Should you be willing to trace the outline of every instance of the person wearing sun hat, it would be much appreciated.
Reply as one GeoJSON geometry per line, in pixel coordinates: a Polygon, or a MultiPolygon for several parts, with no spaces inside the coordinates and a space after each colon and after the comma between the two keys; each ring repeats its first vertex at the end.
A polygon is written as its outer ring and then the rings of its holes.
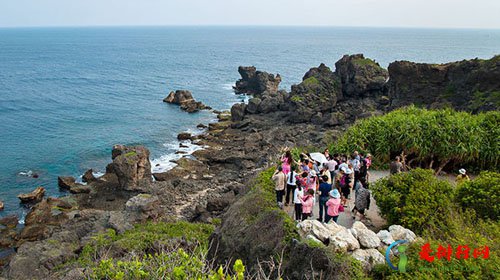
{"type": "Polygon", "coordinates": [[[341,205],[340,193],[337,189],[333,189],[333,190],[329,192],[329,199],[326,203],[327,209],[327,214],[325,218],[325,223],[327,223],[331,220],[333,220],[336,224],[340,213],[339,209],[341,205]]]}
{"type": "Polygon", "coordinates": [[[463,168],[459,170],[459,174],[456,178],[456,181],[457,185],[470,180],[469,176],[467,174],[466,170],[463,168]]]}

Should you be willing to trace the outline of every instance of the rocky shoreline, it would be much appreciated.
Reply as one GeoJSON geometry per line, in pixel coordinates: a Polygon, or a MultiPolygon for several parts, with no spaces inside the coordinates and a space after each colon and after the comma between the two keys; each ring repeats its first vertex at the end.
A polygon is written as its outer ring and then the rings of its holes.
{"type": "Polygon", "coordinates": [[[85,188],[61,177],[61,184],[73,189],[73,195],[60,198],[45,198],[35,205],[26,218],[25,227],[19,231],[1,221],[0,247],[16,249],[0,259],[0,265],[4,266],[0,275],[9,279],[77,279],[82,276],[79,268],[68,268],[63,272],[54,269],[76,257],[92,236],[109,228],[121,233],[144,221],[166,221],[185,220],[195,222],[210,222],[215,218],[226,219],[231,213],[227,210],[249,190],[249,183],[262,170],[276,163],[277,156],[283,147],[322,147],[331,142],[357,119],[382,114],[394,108],[409,104],[405,100],[431,107],[446,103],[461,109],[474,105],[474,111],[497,109],[490,97],[500,89],[500,81],[488,79],[485,83],[476,73],[487,69],[491,75],[500,76],[500,55],[488,61],[472,60],[437,66],[397,62],[385,70],[375,62],[360,55],[345,56],[336,63],[335,73],[323,64],[308,71],[300,84],[293,86],[290,93],[278,89],[281,77],[258,71],[251,67],[240,67],[241,80],[236,83],[237,92],[253,94],[248,104],[239,103],[234,105],[229,112],[218,113],[218,122],[209,124],[206,133],[195,136],[182,135],[196,144],[207,147],[177,161],[177,166],[168,172],[152,174],[148,148],[117,145],[113,147],[112,158],[105,175],[97,179],[89,177],[85,188]],[[445,92],[451,86],[462,95],[480,91],[487,96],[482,104],[455,99],[455,95],[445,92]],[[432,91],[427,95],[414,95],[434,74],[422,74],[426,68],[431,73],[438,71],[440,79],[432,81],[432,91]],[[414,76],[414,80],[404,79],[400,76],[414,76]],[[462,76],[455,71],[459,66],[462,70],[462,76]],[[403,90],[411,84],[410,90],[403,90]]]}

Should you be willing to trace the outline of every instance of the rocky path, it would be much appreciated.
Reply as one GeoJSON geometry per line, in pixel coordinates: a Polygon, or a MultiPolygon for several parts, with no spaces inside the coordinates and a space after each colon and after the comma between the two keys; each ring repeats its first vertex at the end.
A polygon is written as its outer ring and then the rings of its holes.
{"type": "MultiPolygon", "coordinates": [[[[386,225],[386,221],[381,217],[378,211],[378,208],[374,199],[373,196],[371,198],[370,209],[365,212],[366,219],[362,220],[371,230],[377,231],[381,229],[386,225]]],[[[351,228],[354,222],[360,220],[359,214],[354,220],[351,210],[354,206],[354,193],[352,192],[345,212],[341,213],[338,220],[338,224],[343,226],[347,228],[351,228]]],[[[376,181],[389,175],[389,171],[370,171],[370,177],[369,181],[372,183],[376,181]]],[[[316,200],[313,211],[313,219],[317,219],[319,216],[319,204],[316,200]]],[[[294,211],[293,206],[286,206],[285,210],[292,218],[294,215],[294,211]]]]}

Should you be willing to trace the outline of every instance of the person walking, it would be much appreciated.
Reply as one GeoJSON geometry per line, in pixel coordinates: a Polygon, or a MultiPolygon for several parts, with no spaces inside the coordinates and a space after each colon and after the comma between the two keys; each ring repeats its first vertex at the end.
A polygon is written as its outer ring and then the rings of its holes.
{"type": "Polygon", "coordinates": [[[281,159],[283,172],[286,176],[290,172],[292,163],[293,163],[293,158],[290,151],[289,150],[285,150],[287,151],[282,155],[281,159]]]}
{"type": "Polygon", "coordinates": [[[365,210],[368,210],[370,205],[370,192],[360,184],[360,186],[357,191],[355,195],[355,205],[353,209],[352,208],[353,218],[354,220],[356,217],[357,212],[359,212],[361,216],[361,219],[364,219],[365,215],[365,210]]]}
{"type": "Polygon", "coordinates": [[[401,158],[398,156],[396,156],[394,162],[393,160],[390,164],[390,174],[392,175],[397,174],[402,172],[403,168],[403,166],[401,162],[401,158]]]}
{"type": "Polygon", "coordinates": [[[337,189],[333,189],[333,190],[329,192],[329,199],[326,203],[327,209],[327,214],[325,219],[325,223],[327,223],[331,220],[332,220],[336,223],[337,223],[340,212],[341,201],[339,192],[337,189]]]}
{"type": "Polygon", "coordinates": [[[291,195],[294,195],[294,191],[296,187],[297,179],[298,174],[294,171],[296,171],[296,167],[294,166],[292,166],[290,171],[287,175],[287,179],[286,184],[287,184],[285,200],[285,206],[288,206],[290,202],[291,195]]]}
{"type": "Polygon", "coordinates": [[[304,189],[303,185],[298,182],[297,181],[297,185],[293,193],[293,199],[295,214],[295,219],[298,223],[301,219],[302,221],[302,199],[304,196],[304,189]]]}
{"type": "Polygon", "coordinates": [[[469,176],[467,175],[467,171],[463,168],[459,170],[459,174],[456,178],[456,182],[458,186],[460,184],[462,183],[470,180],[469,176]]]}
{"type": "Polygon", "coordinates": [[[272,177],[272,179],[275,183],[275,189],[277,202],[279,207],[282,208],[283,206],[283,198],[284,194],[286,177],[282,170],[282,166],[279,166],[277,170],[275,172],[272,177]]]}
{"type": "Polygon", "coordinates": [[[302,221],[303,221],[312,216],[312,212],[314,203],[314,190],[312,189],[308,189],[304,197],[302,199],[302,221]]]}
{"type": "Polygon", "coordinates": [[[327,200],[328,201],[329,197],[329,193],[332,189],[332,185],[327,182],[328,178],[325,174],[321,178],[321,182],[319,186],[319,192],[318,190],[319,196],[319,216],[318,221],[323,222],[326,218],[326,211],[327,213],[326,204],[327,200]]]}

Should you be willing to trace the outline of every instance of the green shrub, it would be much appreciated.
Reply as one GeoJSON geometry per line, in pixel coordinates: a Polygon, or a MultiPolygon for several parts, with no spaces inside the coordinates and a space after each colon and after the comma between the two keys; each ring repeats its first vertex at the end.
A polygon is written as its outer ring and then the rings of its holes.
{"type": "Polygon", "coordinates": [[[463,208],[475,209],[477,215],[483,218],[487,218],[498,221],[500,216],[500,173],[492,172],[482,172],[478,177],[471,181],[464,182],[458,186],[457,196],[456,199],[459,205],[463,208]]]}
{"type": "Polygon", "coordinates": [[[453,192],[452,186],[446,181],[440,180],[436,178],[431,170],[415,169],[409,172],[397,174],[378,180],[372,187],[374,197],[377,202],[377,206],[389,224],[398,224],[411,229],[420,234],[428,225],[442,225],[450,210],[453,192]]]}
{"type": "Polygon", "coordinates": [[[436,110],[417,109],[415,106],[399,109],[384,115],[361,120],[347,130],[337,143],[331,145],[330,152],[350,153],[355,150],[367,153],[372,153],[375,158],[375,162],[389,163],[392,155],[403,153],[412,161],[414,166],[423,165],[432,169],[438,169],[455,164],[475,166],[482,169],[498,170],[500,157],[500,112],[496,111],[488,112],[475,115],[465,112],[458,112],[450,109],[436,110]]]}
{"type": "Polygon", "coordinates": [[[402,273],[391,270],[386,264],[377,266],[372,273],[372,277],[376,279],[479,279],[499,279],[500,273],[499,269],[500,265],[500,259],[497,252],[500,248],[500,225],[498,222],[484,221],[475,217],[473,213],[457,211],[452,213],[447,222],[448,226],[445,228],[434,228],[427,230],[423,233],[424,240],[409,245],[406,254],[408,258],[407,273],[402,273]],[[445,247],[449,244],[454,249],[450,261],[444,259],[438,260],[437,258],[431,263],[424,260],[420,259],[420,253],[422,246],[427,243],[430,243],[432,251],[432,256],[436,256],[437,247],[441,245],[445,247]],[[470,247],[469,260],[457,259],[455,255],[455,251],[459,245],[466,245],[470,247]],[[484,246],[488,246],[490,250],[489,259],[484,259],[480,258],[474,259],[472,255],[475,248],[479,248],[484,246]]]}

